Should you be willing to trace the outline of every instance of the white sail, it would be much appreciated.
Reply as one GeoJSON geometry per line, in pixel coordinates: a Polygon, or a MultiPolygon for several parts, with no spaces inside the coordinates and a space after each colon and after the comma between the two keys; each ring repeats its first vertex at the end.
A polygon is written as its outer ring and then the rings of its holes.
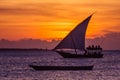
{"type": "Polygon", "coordinates": [[[74,49],[85,50],[85,36],[87,27],[92,15],[91,15],[88,17],[79,24],[65,37],[55,48],[55,50],[58,49],[74,49]]]}

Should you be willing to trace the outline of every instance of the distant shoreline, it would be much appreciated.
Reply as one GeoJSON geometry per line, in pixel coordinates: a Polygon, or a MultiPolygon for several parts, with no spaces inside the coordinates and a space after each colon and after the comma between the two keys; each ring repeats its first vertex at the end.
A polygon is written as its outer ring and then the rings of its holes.
{"type": "MultiPolygon", "coordinates": [[[[0,51],[13,51],[11,50],[18,51],[52,51],[52,49],[44,49],[32,48],[0,48],[0,51]]],[[[103,50],[103,52],[109,51],[113,52],[111,51],[120,51],[120,50],[103,50]]]]}
{"type": "Polygon", "coordinates": [[[12,50],[17,51],[49,51],[49,49],[44,49],[32,48],[0,48],[0,51],[14,51],[12,50]]]}

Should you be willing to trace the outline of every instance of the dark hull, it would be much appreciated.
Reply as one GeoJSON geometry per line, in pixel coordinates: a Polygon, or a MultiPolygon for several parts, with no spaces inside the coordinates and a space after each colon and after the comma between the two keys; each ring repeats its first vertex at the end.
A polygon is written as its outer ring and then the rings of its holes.
{"type": "Polygon", "coordinates": [[[103,56],[103,54],[99,53],[101,54],[74,54],[68,53],[57,51],[62,57],[67,58],[102,58],[103,56]]]}
{"type": "Polygon", "coordinates": [[[31,65],[29,66],[36,70],[92,70],[93,69],[93,65],[89,66],[39,66],[35,65],[31,65]]]}

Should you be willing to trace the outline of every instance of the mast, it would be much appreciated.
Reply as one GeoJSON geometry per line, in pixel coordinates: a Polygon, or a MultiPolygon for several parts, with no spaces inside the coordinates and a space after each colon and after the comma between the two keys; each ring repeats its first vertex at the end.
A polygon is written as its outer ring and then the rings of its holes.
{"type": "Polygon", "coordinates": [[[75,51],[76,55],[77,54],[76,47],[74,40],[71,34],[71,39],[72,39],[75,51]]]}

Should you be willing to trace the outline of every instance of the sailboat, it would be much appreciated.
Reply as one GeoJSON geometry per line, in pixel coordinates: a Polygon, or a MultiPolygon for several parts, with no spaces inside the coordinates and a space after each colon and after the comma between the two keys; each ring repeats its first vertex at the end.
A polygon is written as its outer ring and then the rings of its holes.
{"type": "MultiPolygon", "coordinates": [[[[65,58],[72,58],[87,57],[92,57],[94,56],[84,55],[77,54],[77,50],[80,50],[85,51],[85,34],[87,27],[89,21],[92,15],[89,16],[89,17],[85,19],[82,23],[78,24],[78,26],[73,30],[59,43],[53,50],[56,51],[65,58]],[[72,54],[68,52],[65,52],[59,49],[74,49],[74,50],[76,54],[72,54]]],[[[29,66],[38,71],[49,70],[92,70],[94,65],[78,66],[50,66],[36,65],[29,65],[29,66]]]]}
{"type": "Polygon", "coordinates": [[[96,49],[92,48],[92,49],[89,48],[85,49],[85,36],[88,24],[93,14],[89,16],[79,24],[65,37],[53,50],[59,53],[62,57],[67,58],[102,58],[103,56],[102,52],[101,54],[102,49],[100,48],[99,50],[98,48],[96,49]],[[67,50],[71,50],[72,53],[74,49],[75,54],[74,52],[74,54],[69,52],[67,52],[67,50]],[[84,52],[84,54],[78,54],[78,50],[80,52],[84,52]]]}

